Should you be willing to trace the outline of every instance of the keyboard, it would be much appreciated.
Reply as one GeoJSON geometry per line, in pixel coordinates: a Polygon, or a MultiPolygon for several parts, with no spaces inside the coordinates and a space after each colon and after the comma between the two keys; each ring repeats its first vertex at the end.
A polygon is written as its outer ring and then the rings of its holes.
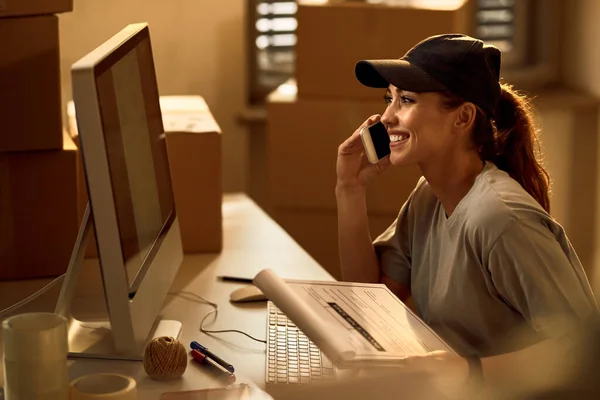
{"type": "Polygon", "coordinates": [[[268,316],[267,327],[267,338],[266,381],[267,385],[280,384],[305,384],[315,380],[335,379],[336,373],[333,365],[314,343],[307,338],[302,331],[298,329],[274,303],[268,300],[267,305],[268,316]]]}

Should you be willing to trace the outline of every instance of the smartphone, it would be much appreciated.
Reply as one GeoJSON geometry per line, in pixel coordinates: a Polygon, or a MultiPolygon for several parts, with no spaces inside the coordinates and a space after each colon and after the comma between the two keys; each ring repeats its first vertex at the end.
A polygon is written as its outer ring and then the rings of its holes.
{"type": "Polygon", "coordinates": [[[376,123],[365,127],[360,132],[360,134],[367,157],[370,163],[375,164],[380,160],[390,155],[390,139],[384,124],[380,122],[376,123]]]}

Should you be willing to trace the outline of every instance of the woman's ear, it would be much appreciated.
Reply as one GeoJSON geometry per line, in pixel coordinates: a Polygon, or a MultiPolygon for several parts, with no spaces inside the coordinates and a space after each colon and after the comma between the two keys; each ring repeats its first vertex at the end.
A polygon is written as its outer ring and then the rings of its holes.
{"type": "Polygon", "coordinates": [[[473,103],[465,102],[459,107],[456,118],[455,123],[455,127],[461,131],[467,131],[471,128],[475,121],[477,110],[473,103]]]}

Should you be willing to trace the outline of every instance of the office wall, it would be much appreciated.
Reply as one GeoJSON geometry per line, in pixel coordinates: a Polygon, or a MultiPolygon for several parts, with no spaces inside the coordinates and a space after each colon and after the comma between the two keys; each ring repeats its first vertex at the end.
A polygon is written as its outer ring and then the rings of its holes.
{"type": "MultiPolygon", "coordinates": [[[[597,17],[600,13],[600,3],[596,0],[569,0],[565,24],[566,30],[564,40],[565,55],[563,62],[564,81],[573,87],[583,90],[600,99],[600,53],[597,48],[600,40],[600,26],[597,22],[597,17]]],[[[600,212],[596,211],[594,225],[595,231],[594,248],[595,286],[600,288],[600,212]]],[[[600,210],[600,185],[596,181],[596,210],[600,210]]],[[[600,176],[600,161],[595,164],[596,172],[595,177],[600,176]]],[[[598,145],[595,153],[600,156],[600,144],[597,140],[598,145]]],[[[598,136],[600,132],[588,132],[588,134],[598,136]]],[[[600,117],[598,123],[600,127],[600,117]]]]}
{"type": "Polygon", "coordinates": [[[541,129],[540,135],[545,166],[552,180],[550,196],[551,202],[551,212],[554,217],[565,229],[586,271],[591,275],[597,275],[599,269],[595,261],[598,239],[598,234],[594,220],[600,211],[597,193],[599,175],[595,168],[598,161],[598,138],[596,133],[598,129],[598,114],[596,102],[588,96],[584,96],[567,91],[554,91],[536,98],[537,122],[541,129]]]}
{"type": "MultiPolygon", "coordinates": [[[[69,67],[73,62],[129,23],[146,21],[150,23],[159,84],[161,94],[199,94],[205,97],[224,133],[223,186],[225,191],[246,190],[249,184],[246,172],[249,166],[247,136],[244,128],[235,122],[236,115],[244,106],[246,71],[245,65],[244,28],[245,1],[234,0],[76,0],[74,12],[60,15],[61,61],[64,103],[71,98],[69,67]]],[[[600,270],[600,211],[600,185],[595,183],[584,190],[585,203],[591,199],[595,200],[595,209],[589,212],[597,218],[593,227],[587,227],[585,216],[573,214],[576,194],[571,177],[577,175],[581,169],[581,163],[574,167],[581,136],[599,134],[588,130],[576,131],[582,125],[577,123],[578,117],[567,105],[562,106],[560,96],[554,99],[552,106],[539,111],[546,133],[544,137],[548,165],[555,182],[553,193],[554,214],[565,226],[575,241],[584,244],[580,252],[589,270],[600,270]],[[599,191],[592,195],[589,190],[599,191]]],[[[596,49],[600,36],[600,26],[596,24],[596,16],[600,14],[600,0],[568,0],[565,30],[565,56],[563,60],[564,81],[573,87],[583,89],[600,98],[600,53],[596,49]]],[[[594,166],[593,156],[588,155],[589,165],[594,166]]],[[[600,176],[600,167],[592,176],[600,176]]],[[[599,144],[595,154],[600,154],[599,144]]],[[[594,144],[600,141],[590,140],[594,144]]]]}
{"type": "Polygon", "coordinates": [[[600,38],[600,26],[596,20],[600,14],[600,3],[596,0],[569,0],[569,7],[567,7],[565,41],[565,57],[563,61],[564,78],[567,83],[575,87],[588,91],[600,97],[600,53],[597,49],[600,38]]]}
{"type": "Polygon", "coordinates": [[[197,94],[204,97],[223,131],[223,187],[225,191],[246,191],[247,142],[244,128],[235,123],[236,114],[244,107],[246,77],[244,41],[245,31],[244,23],[245,1],[238,0],[74,0],[74,12],[60,15],[60,36],[63,104],[72,98],[69,70],[71,64],[128,24],[138,22],[149,22],[160,95],[185,94],[197,94]]]}

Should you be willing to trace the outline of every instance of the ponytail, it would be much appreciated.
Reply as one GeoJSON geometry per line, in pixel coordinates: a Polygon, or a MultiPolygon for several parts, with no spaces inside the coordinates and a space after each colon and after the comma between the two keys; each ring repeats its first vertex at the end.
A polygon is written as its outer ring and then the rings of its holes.
{"type": "Polygon", "coordinates": [[[549,194],[549,176],[538,160],[539,144],[529,103],[526,98],[514,91],[510,85],[502,83],[501,88],[501,99],[494,117],[490,122],[492,133],[494,149],[493,154],[482,154],[483,158],[493,162],[498,168],[506,172],[515,180],[549,213],[550,209],[549,194]]]}
{"type": "MultiPolygon", "coordinates": [[[[491,118],[478,108],[474,124],[472,139],[481,159],[492,162],[500,169],[508,173],[510,177],[516,181],[550,214],[549,189],[550,180],[548,174],[536,158],[540,151],[529,103],[526,98],[514,91],[509,84],[501,83],[501,98],[495,115],[491,118]]],[[[441,92],[445,99],[444,106],[454,108],[467,101],[451,92],[441,92]]]]}

